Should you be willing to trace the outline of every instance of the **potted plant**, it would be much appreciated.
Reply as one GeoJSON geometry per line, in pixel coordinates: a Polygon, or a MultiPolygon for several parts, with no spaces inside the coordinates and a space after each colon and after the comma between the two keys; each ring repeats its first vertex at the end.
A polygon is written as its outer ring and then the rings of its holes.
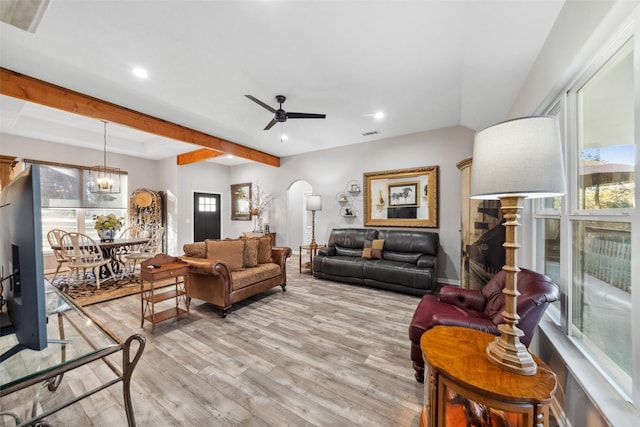
{"type": "Polygon", "coordinates": [[[94,229],[97,230],[98,235],[102,241],[113,241],[115,237],[116,232],[121,229],[124,225],[124,218],[120,217],[119,219],[115,214],[110,214],[106,215],[93,215],[94,225],[94,229]]]}

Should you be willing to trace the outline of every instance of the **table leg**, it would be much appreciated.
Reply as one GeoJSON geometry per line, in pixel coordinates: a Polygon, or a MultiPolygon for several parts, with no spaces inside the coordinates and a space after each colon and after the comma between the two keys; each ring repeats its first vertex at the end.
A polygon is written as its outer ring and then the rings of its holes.
{"type": "Polygon", "coordinates": [[[135,417],[131,397],[131,392],[130,388],[133,371],[139,360],[145,347],[146,340],[142,335],[136,334],[129,337],[124,344],[123,355],[123,387],[124,401],[128,424],[131,427],[135,427],[135,417]],[[138,341],[138,347],[134,356],[131,360],[131,345],[133,341],[138,341]]]}

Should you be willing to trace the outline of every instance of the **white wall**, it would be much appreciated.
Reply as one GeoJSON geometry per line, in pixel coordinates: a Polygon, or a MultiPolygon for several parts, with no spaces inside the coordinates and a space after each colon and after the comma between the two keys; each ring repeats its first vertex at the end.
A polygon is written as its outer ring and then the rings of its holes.
{"type": "Polygon", "coordinates": [[[472,154],[474,132],[467,128],[457,126],[448,128],[358,144],[283,158],[279,168],[256,164],[236,166],[230,169],[230,184],[259,180],[265,188],[275,192],[278,196],[271,208],[270,230],[277,232],[279,244],[288,244],[295,250],[300,242],[290,242],[282,233],[286,233],[288,217],[285,197],[287,188],[294,182],[301,179],[310,183],[314,193],[322,196],[323,210],[316,213],[316,242],[325,243],[332,228],[341,227],[363,227],[363,212],[362,197],[357,200],[356,209],[358,216],[354,219],[341,217],[336,194],[345,190],[347,182],[355,179],[362,186],[363,173],[435,165],[439,166],[439,228],[429,230],[439,232],[441,243],[439,278],[444,283],[458,283],[460,270],[460,173],[455,164],[472,154]]]}
{"type": "Polygon", "coordinates": [[[193,197],[196,192],[219,194],[221,198],[221,237],[236,237],[240,235],[233,232],[231,217],[229,172],[229,168],[209,162],[201,162],[177,167],[177,207],[178,254],[182,254],[182,245],[193,241],[193,197]]]}
{"type": "MultiPolygon", "coordinates": [[[[233,167],[220,166],[210,162],[204,162],[176,167],[175,158],[155,161],[113,154],[109,154],[109,163],[129,172],[129,189],[144,188],[166,192],[168,196],[168,234],[171,238],[168,252],[173,255],[181,255],[183,244],[193,241],[193,192],[217,193],[221,195],[222,213],[222,237],[237,237],[253,228],[253,222],[231,221],[230,198],[230,184],[259,181],[263,190],[277,194],[264,221],[269,223],[272,231],[278,233],[278,243],[295,249],[302,243],[299,237],[289,239],[287,224],[289,217],[286,197],[289,186],[299,180],[306,180],[312,187],[314,193],[323,196],[323,210],[316,213],[316,239],[318,243],[326,242],[332,227],[363,227],[363,212],[362,197],[357,199],[354,206],[358,215],[354,218],[343,218],[335,194],[345,190],[348,182],[355,179],[362,187],[362,173],[434,165],[439,166],[439,227],[429,230],[439,232],[441,243],[439,278],[442,283],[458,283],[460,270],[460,172],[455,166],[457,162],[471,155],[474,131],[460,126],[385,139],[283,158],[279,168],[255,163],[233,167]]],[[[85,149],[25,138],[2,135],[2,154],[70,164],[87,165],[87,159],[96,158],[96,164],[100,159],[99,151],[85,149]]]]}

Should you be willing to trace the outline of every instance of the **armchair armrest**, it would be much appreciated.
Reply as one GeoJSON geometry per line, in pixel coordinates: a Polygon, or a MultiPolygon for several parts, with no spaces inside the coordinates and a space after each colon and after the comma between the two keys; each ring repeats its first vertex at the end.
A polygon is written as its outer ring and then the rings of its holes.
{"type": "Polygon", "coordinates": [[[220,265],[224,265],[223,263],[205,258],[182,256],[178,258],[182,261],[187,263],[190,271],[196,273],[203,274],[218,275],[217,267],[219,263],[220,265]]]}
{"type": "Polygon", "coordinates": [[[272,254],[273,262],[280,265],[281,270],[284,278],[284,282],[286,283],[286,260],[291,256],[292,252],[289,247],[272,247],[272,254]]]}
{"type": "Polygon", "coordinates": [[[292,253],[291,249],[288,247],[272,247],[272,251],[271,252],[273,260],[274,263],[281,264],[286,261],[286,259],[290,257],[292,253]]]}
{"type": "Polygon", "coordinates": [[[317,250],[317,252],[316,256],[320,257],[325,256],[336,256],[337,252],[335,246],[328,246],[330,247],[321,248],[317,250]]]}
{"type": "Polygon", "coordinates": [[[478,330],[496,335],[500,335],[500,332],[497,326],[489,319],[478,316],[463,316],[465,315],[453,316],[434,314],[432,321],[435,325],[456,326],[478,330]]]}
{"type": "Polygon", "coordinates": [[[479,312],[484,312],[485,300],[480,290],[474,290],[456,287],[457,286],[444,286],[440,289],[439,300],[452,305],[467,308],[479,312]]]}
{"type": "Polygon", "coordinates": [[[429,268],[434,269],[437,267],[438,263],[437,256],[436,256],[424,254],[418,258],[416,263],[418,268],[429,268]]]}

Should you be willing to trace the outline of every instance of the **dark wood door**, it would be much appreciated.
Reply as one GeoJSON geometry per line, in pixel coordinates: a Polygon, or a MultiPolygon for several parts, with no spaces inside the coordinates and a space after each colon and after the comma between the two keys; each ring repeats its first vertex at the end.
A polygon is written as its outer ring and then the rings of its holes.
{"type": "Polygon", "coordinates": [[[194,241],[203,241],[206,239],[220,239],[221,227],[221,217],[220,194],[194,193],[194,241]]]}

